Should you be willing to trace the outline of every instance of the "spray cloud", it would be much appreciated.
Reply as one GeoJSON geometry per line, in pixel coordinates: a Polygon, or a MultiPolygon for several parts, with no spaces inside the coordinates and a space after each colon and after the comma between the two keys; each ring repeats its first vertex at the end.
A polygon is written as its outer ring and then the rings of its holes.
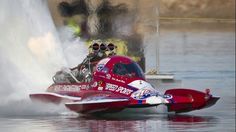
{"type": "MultiPolygon", "coordinates": [[[[60,40],[48,9],[47,2],[46,0],[39,0],[35,1],[29,0],[12,0],[14,1],[3,0],[0,4],[0,29],[1,27],[0,36],[0,72],[1,76],[0,83],[0,97],[1,101],[0,108],[0,115],[27,114],[39,113],[45,110],[45,107],[42,107],[36,106],[30,102],[28,94],[34,92],[44,91],[52,82],[51,77],[63,66],[67,66],[72,62],[66,59],[74,52],[67,53],[70,49],[71,45],[65,45],[61,44],[60,40]]],[[[48,106],[46,110],[51,111],[48,106]]],[[[77,64],[82,60],[77,60],[77,64]]],[[[81,41],[77,41],[75,42],[82,43],[81,41]]],[[[77,52],[81,54],[82,52],[77,52]]]]}

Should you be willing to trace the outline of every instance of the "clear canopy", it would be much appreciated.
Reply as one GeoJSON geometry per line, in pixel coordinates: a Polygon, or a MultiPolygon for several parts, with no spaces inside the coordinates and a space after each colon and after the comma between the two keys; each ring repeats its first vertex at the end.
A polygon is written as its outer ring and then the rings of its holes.
{"type": "Polygon", "coordinates": [[[123,76],[135,77],[144,78],[144,75],[142,70],[138,65],[138,64],[134,62],[132,63],[126,64],[122,63],[118,63],[114,65],[113,72],[115,74],[123,76]]]}

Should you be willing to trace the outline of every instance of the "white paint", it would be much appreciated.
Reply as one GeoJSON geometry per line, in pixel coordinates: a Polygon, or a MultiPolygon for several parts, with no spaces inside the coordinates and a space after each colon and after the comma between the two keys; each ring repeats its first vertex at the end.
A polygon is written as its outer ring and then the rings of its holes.
{"type": "Polygon", "coordinates": [[[81,100],[81,97],[72,97],[74,96],[63,95],[55,93],[45,92],[41,92],[43,93],[35,93],[30,95],[50,95],[61,98],[72,100],[78,101],[81,100]]]}
{"type": "Polygon", "coordinates": [[[132,82],[127,85],[134,87],[138,89],[146,89],[144,88],[150,89],[154,89],[152,85],[149,83],[143,80],[136,80],[132,82]]]}
{"type": "Polygon", "coordinates": [[[115,102],[119,102],[128,101],[128,99],[102,99],[98,100],[91,100],[85,101],[73,102],[65,103],[68,105],[76,105],[79,104],[77,105],[84,104],[93,104],[106,103],[115,102]]]}
{"type": "Polygon", "coordinates": [[[168,103],[165,99],[159,96],[150,96],[152,97],[149,97],[146,99],[146,103],[154,105],[152,104],[159,104],[168,103]]]}

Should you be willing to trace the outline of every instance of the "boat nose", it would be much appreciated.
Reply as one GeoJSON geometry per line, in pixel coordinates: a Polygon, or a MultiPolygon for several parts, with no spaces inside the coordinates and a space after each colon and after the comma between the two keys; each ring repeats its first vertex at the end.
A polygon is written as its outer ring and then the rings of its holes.
{"type": "Polygon", "coordinates": [[[209,107],[215,104],[220,98],[221,97],[217,97],[211,96],[206,103],[205,108],[209,107]]]}

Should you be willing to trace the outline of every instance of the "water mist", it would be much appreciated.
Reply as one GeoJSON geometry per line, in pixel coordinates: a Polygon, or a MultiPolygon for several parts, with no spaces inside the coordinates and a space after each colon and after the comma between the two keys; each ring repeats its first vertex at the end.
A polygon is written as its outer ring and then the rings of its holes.
{"type": "Polygon", "coordinates": [[[2,0],[0,6],[0,29],[1,27],[0,36],[0,72],[1,76],[0,83],[0,97],[1,101],[0,108],[0,115],[18,115],[39,114],[43,113],[46,114],[57,111],[53,107],[38,105],[31,103],[28,94],[34,92],[43,92],[52,82],[51,77],[63,66],[77,65],[81,60],[85,52],[82,46],[81,50],[77,44],[83,45],[80,40],[65,40],[68,38],[63,39],[64,44],[61,44],[60,40],[48,9],[47,2],[46,0],[39,0],[35,1],[29,0],[13,0],[15,1],[2,0]],[[74,41],[71,45],[66,45],[70,41],[74,41]],[[67,60],[72,56],[74,56],[71,60],[67,60]],[[75,55],[80,57],[75,59],[75,55]]]}

